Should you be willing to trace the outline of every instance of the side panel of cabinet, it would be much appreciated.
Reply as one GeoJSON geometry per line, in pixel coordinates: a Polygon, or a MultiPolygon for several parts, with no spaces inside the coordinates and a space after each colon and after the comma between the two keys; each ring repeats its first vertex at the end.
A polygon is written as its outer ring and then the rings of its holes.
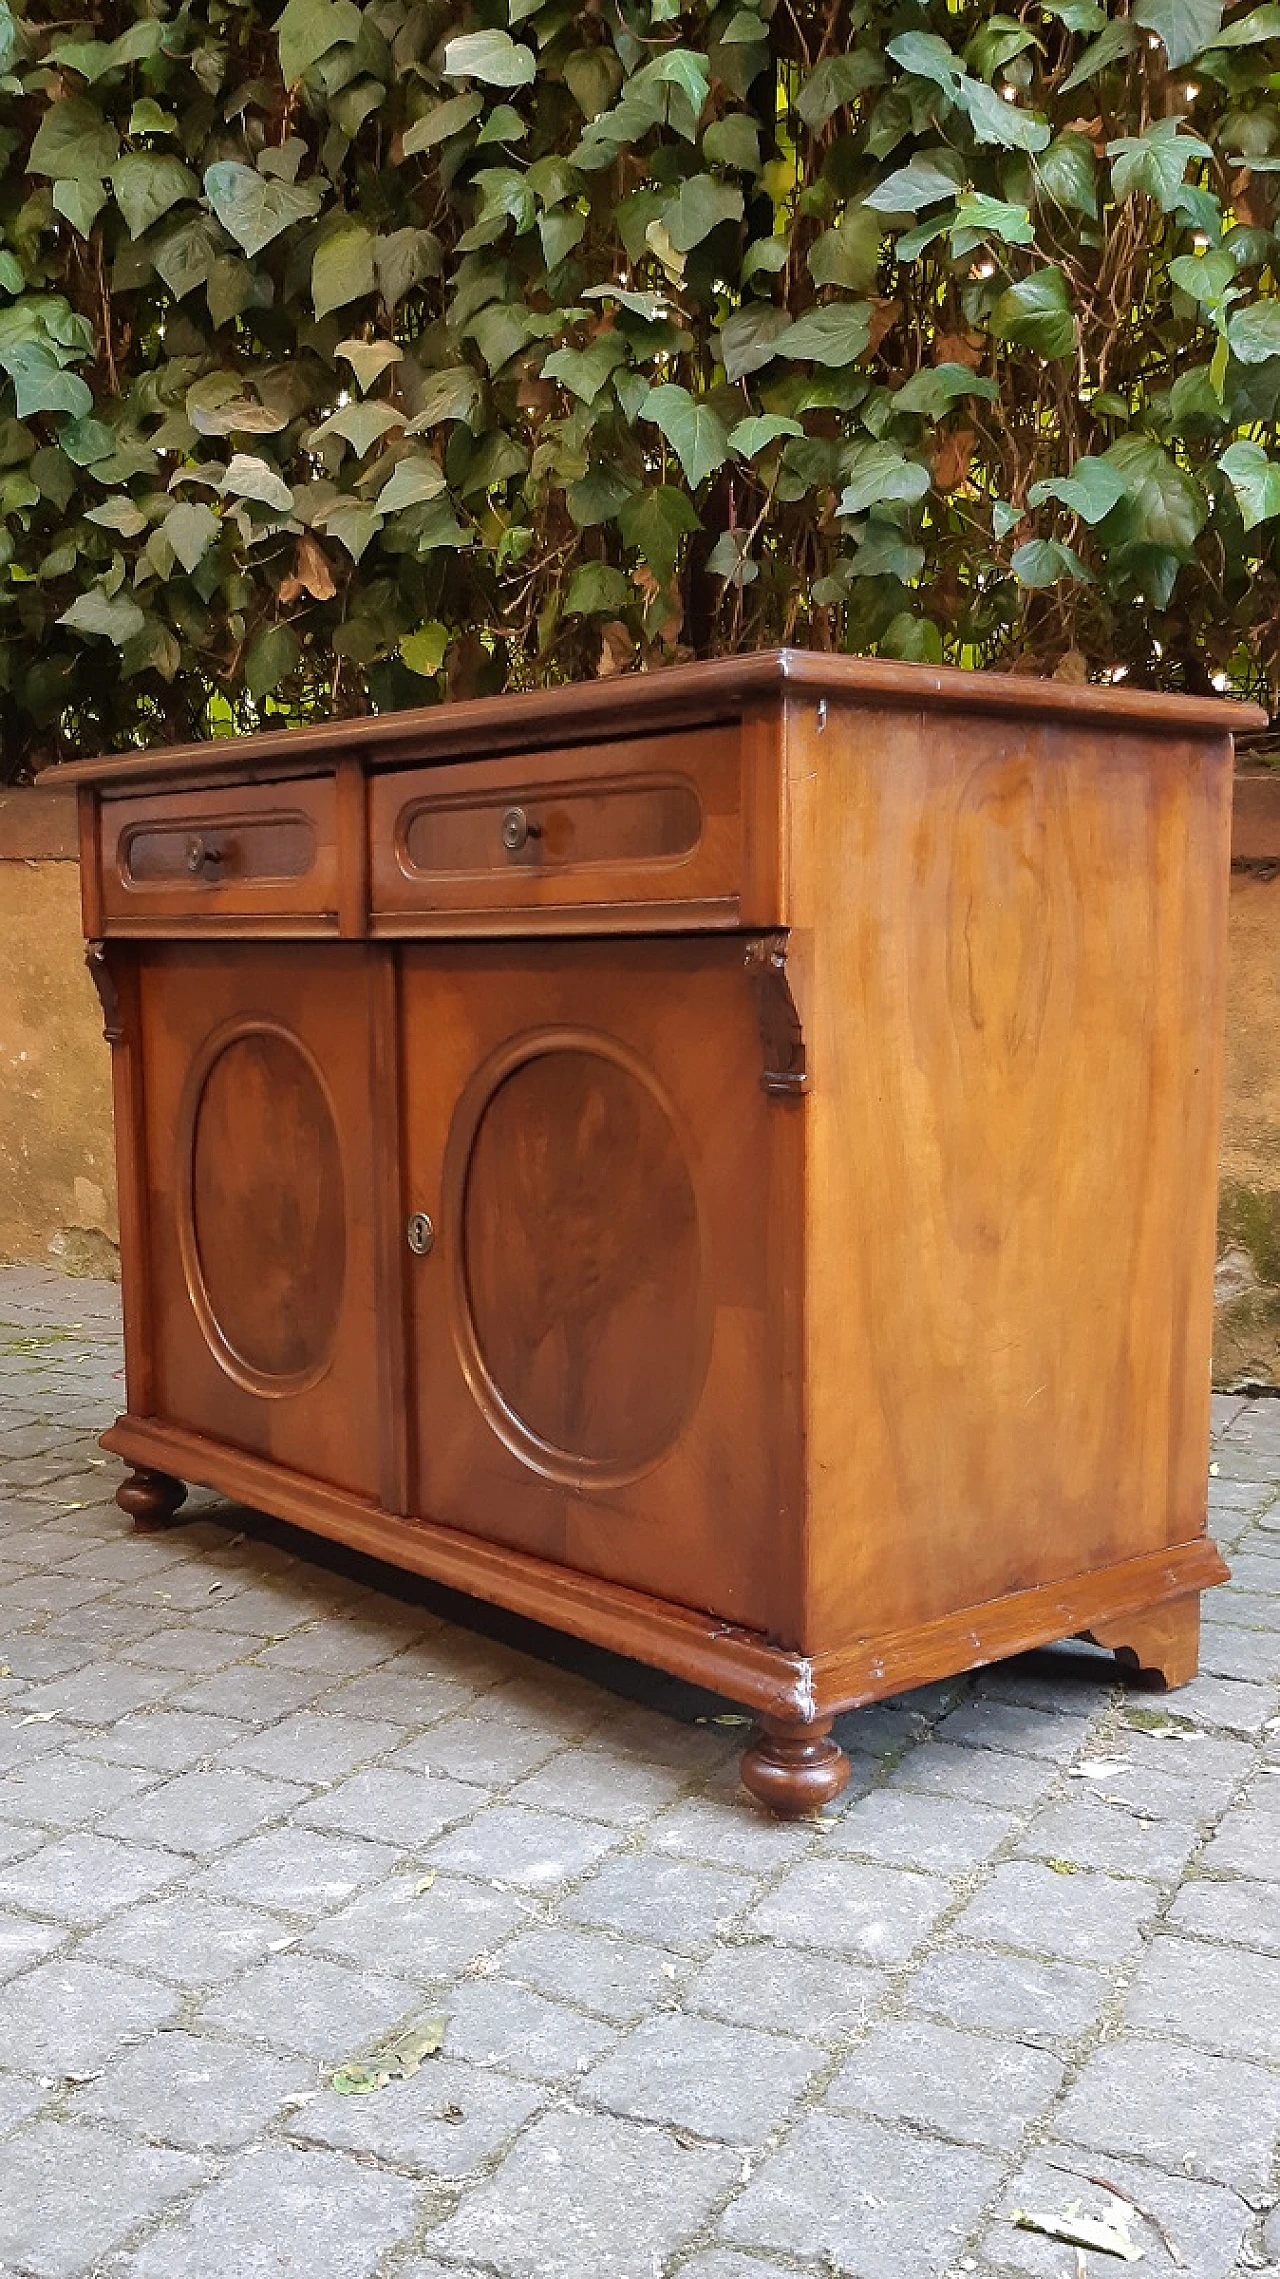
{"type": "Polygon", "coordinates": [[[139,963],[138,1016],[142,1045],[143,1160],[150,1259],[151,1406],[157,1415],[356,1492],[374,1493],[380,1484],[371,1061],[379,952],[356,947],[258,944],[148,946],[139,963]]]}
{"type": "Polygon", "coordinates": [[[797,1621],[801,1531],[796,1316],[803,1103],[765,1095],[760,1031],[741,939],[440,946],[405,953],[403,1025],[409,1201],[434,1221],[435,1247],[413,1265],[411,1307],[418,1390],[418,1507],[424,1516],[785,1638],[797,1621]]]}

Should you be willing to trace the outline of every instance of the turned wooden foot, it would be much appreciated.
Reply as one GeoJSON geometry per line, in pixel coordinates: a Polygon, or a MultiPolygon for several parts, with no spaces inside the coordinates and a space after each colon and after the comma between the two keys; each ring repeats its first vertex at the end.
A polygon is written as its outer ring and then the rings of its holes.
{"type": "Polygon", "coordinates": [[[831,1737],[831,1718],[804,1724],[765,1717],[741,1761],[741,1777],[748,1790],[775,1815],[789,1819],[815,1813],[841,1793],[851,1776],[847,1757],[831,1737]]]}
{"type": "Polygon", "coordinates": [[[187,1491],[183,1483],[163,1473],[135,1468],[116,1490],[115,1501],[132,1519],[137,1532],[153,1532],[171,1525],[178,1510],[185,1500],[187,1491]]]}
{"type": "Polygon", "coordinates": [[[1197,1674],[1200,1630],[1200,1596],[1196,1594],[1169,1604],[1121,1617],[1093,1628],[1087,1635],[1100,1646],[1114,1650],[1119,1663],[1171,1689],[1187,1683],[1197,1674]]]}

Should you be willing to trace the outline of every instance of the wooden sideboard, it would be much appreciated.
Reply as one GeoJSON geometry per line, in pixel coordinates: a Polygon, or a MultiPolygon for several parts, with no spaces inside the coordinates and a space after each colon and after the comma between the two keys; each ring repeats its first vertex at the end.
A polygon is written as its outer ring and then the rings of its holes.
{"type": "Polygon", "coordinates": [[[1080,1632],[1176,1685],[1196,1668],[1200,1592],[1227,1572],[1205,1531],[1211,1305],[1233,726],[1260,717],[1237,705],[781,652],[555,691],[79,764],[84,919],[114,1055],[128,1406],[102,1443],[133,1467],[118,1499],[142,1526],[169,1522],[191,1481],[721,1691],[760,1713],[743,1778],[776,1811],[809,1811],[838,1792],[849,1769],[829,1730],[837,1711],[1080,1632]]]}

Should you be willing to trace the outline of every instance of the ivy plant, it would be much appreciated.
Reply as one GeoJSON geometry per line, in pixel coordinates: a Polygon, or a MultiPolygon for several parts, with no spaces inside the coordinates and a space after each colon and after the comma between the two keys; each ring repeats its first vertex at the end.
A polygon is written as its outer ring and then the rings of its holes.
{"type": "Polygon", "coordinates": [[[1199,0],[1030,0],[1008,15],[957,0],[592,0],[285,0],[102,0],[82,18],[0,2],[0,768],[28,773],[67,752],[432,701],[780,642],[1147,685],[1274,692],[1280,679],[1280,299],[1276,295],[1280,4],[1199,0]]]}

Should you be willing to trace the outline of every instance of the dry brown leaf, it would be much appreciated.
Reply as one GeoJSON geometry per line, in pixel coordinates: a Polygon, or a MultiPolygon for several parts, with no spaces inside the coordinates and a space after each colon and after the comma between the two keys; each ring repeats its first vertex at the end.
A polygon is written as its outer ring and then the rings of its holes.
{"type": "Polygon", "coordinates": [[[932,470],[935,485],[940,492],[947,493],[959,489],[967,481],[975,439],[974,431],[966,426],[942,435],[932,455],[932,470]]]}

